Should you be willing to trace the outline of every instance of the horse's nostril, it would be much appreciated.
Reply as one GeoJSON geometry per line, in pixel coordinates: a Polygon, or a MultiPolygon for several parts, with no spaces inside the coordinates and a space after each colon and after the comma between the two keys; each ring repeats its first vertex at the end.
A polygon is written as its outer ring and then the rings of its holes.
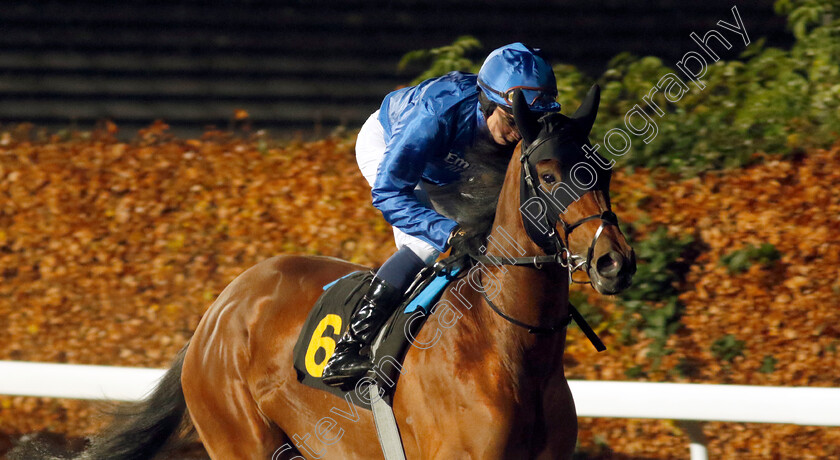
{"type": "Polygon", "coordinates": [[[614,277],[621,271],[623,263],[622,264],[623,259],[620,254],[612,251],[599,257],[596,263],[596,269],[599,275],[606,277],[614,277]]]}

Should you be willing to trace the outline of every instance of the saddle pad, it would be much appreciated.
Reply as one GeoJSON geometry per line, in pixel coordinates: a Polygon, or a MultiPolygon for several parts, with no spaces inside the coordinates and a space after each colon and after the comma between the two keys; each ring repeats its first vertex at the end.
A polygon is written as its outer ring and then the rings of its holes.
{"type": "MultiPolygon", "coordinates": [[[[358,406],[371,410],[370,399],[365,389],[331,387],[324,384],[321,379],[325,365],[333,353],[337,342],[347,329],[351,317],[366,292],[374,274],[368,271],[360,271],[348,274],[324,286],[324,292],[312,308],[304,324],[293,351],[293,361],[298,380],[305,385],[329,392],[339,397],[348,399],[358,406]]],[[[419,332],[431,309],[445,288],[460,270],[459,266],[436,269],[423,280],[399,306],[380,332],[373,345],[374,355],[373,362],[379,365],[368,376],[391,394],[403,369],[402,362],[411,344],[412,339],[419,332]]]]}

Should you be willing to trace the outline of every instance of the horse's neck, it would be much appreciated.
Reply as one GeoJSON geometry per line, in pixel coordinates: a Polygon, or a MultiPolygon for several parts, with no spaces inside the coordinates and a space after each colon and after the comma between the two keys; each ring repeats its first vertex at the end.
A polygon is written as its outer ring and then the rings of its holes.
{"type": "MultiPolygon", "coordinates": [[[[479,267],[479,275],[490,300],[509,316],[531,325],[546,327],[552,326],[568,313],[567,306],[568,284],[567,271],[558,265],[546,265],[540,270],[526,266],[492,266],[479,267]]],[[[530,366],[542,366],[553,363],[552,359],[559,359],[556,353],[562,354],[563,332],[548,336],[531,334],[525,329],[502,318],[491,310],[482,295],[476,293],[472,303],[478,308],[472,308],[467,320],[476,324],[475,330],[482,331],[489,339],[486,344],[492,344],[499,360],[506,362],[511,370],[518,368],[522,370],[530,366]],[[551,343],[551,350],[545,349],[547,343],[551,343]]],[[[527,237],[519,210],[519,183],[520,177],[519,148],[511,158],[502,189],[492,230],[488,239],[486,254],[519,256],[542,255],[540,248],[527,237]]]]}

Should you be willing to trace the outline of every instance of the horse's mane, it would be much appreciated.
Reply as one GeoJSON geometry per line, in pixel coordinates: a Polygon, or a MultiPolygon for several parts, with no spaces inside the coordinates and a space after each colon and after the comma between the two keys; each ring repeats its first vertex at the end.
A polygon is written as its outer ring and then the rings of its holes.
{"type": "MultiPolygon", "coordinates": [[[[468,232],[479,235],[489,234],[494,219],[499,197],[511,156],[516,146],[501,146],[495,143],[486,127],[478,134],[476,143],[466,152],[464,158],[470,165],[456,182],[442,186],[438,186],[428,183],[422,183],[435,209],[443,215],[457,221],[468,232]]],[[[540,136],[557,138],[562,143],[582,139],[586,143],[586,134],[581,132],[574,120],[560,113],[548,113],[539,117],[540,136]]],[[[576,156],[582,156],[581,151],[577,148],[568,150],[576,156]]]]}
{"type": "Polygon", "coordinates": [[[435,209],[443,215],[457,221],[467,231],[474,234],[489,233],[495,214],[496,208],[508,165],[515,146],[500,146],[493,141],[486,127],[484,132],[478,133],[476,142],[465,154],[464,158],[470,165],[456,182],[442,186],[438,186],[428,183],[422,183],[435,209]]]}

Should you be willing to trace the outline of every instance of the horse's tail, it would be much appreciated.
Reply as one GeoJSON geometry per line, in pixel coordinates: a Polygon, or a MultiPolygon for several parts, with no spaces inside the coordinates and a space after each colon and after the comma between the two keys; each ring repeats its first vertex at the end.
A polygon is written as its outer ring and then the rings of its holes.
{"type": "Polygon", "coordinates": [[[101,433],[93,438],[91,445],[79,458],[86,460],[143,460],[152,458],[165,447],[170,446],[177,439],[176,433],[187,413],[185,400],[181,384],[181,374],[188,343],[177,354],[170,369],[166,372],[158,385],[151,394],[141,401],[118,406],[112,423],[101,433]]]}
{"type": "MultiPolygon", "coordinates": [[[[90,446],[76,458],[80,460],[144,460],[152,458],[165,447],[174,446],[178,436],[173,436],[184,421],[184,429],[189,425],[184,396],[181,385],[181,373],[187,346],[183,347],[178,353],[171,366],[152,393],[143,400],[135,403],[124,403],[115,407],[113,422],[100,433],[93,438],[90,446]]],[[[15,447],[9,454],[9,459],[32,460],[63,458],[67,453],[36,436],[15,447]]]]}

